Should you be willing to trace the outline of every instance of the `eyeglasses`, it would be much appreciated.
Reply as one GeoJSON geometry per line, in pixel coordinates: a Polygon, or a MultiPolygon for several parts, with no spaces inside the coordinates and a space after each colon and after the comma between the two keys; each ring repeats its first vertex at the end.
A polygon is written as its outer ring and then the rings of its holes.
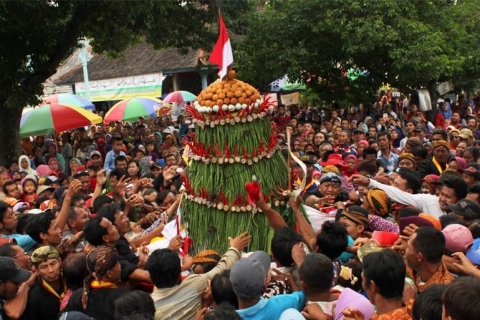
{"type": "Polygon", "coordinates": [[[14,259],[19,258],[24,256],[28,256],[28,253],[27,252],[23,252],[19,254],[12,257],[14,259]]]}

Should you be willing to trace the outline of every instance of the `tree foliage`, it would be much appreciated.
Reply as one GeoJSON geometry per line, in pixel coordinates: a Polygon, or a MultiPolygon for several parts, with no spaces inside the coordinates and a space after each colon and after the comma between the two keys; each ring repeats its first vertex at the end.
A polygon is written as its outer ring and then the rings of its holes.
{"type": "Polygon", "coordinates": [[[91,44],[95,52],[107,54],[112,57],[117,57],[129,46],[144,40],[154,45],[155,48],[176,47],[184,50],[201,48],[210,49],[214,44],[218,35],[218,8],[222,7],[222,14],[234,33],[243,34],[247,27],[244,16],[254,8],[250,0],[174,0],[152,1],[141,0],[131,1],[93,1],[17,0],[15,1],[0,1],[0,65],[0,110],[3,114],[0,123],[0,163],[18,157],[18,125],[22,108],[28,105],[36,105],[43,92],[43,82],[55,73],[57,67],[78,45],[78,40],[85,37],[92,39],[91,44]]]}
{"type": "Polygon", "coordinates": [[[473,16],[479,3],[475,0],[458,0],[455,4],[442,0],[362,0],[272,0],[266,11],[252,16],[252,24],[242,44],[239,65],[242,78],[264,88],[273,80],[287,73],[290,79],[297,79],[306,83],[308,87],[319,94],[323,100],[355,103],[363,100],[383,83],[389,83],[395,87],[403,89],[430,85],[439,81],[480,78],[480,29],[479,16],[473,16]],[[348,70],[366,71],[365,75],[353,80],[347,76],[348,70]]]}

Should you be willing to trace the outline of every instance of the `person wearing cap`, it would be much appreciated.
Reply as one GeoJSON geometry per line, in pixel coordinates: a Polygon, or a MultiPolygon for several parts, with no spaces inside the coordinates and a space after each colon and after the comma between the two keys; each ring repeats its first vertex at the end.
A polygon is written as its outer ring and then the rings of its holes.
{"type": "Polygon", "coordinates": [[[464,128],[460,130],[460,132],[459,136],[461,141],[465,141],[467,145],[467,146],[471,146],[474,139],[473,134],[471,130],[467,128],[464,128]]]}
{"type": "MultiPolygon", "coordinates": [[[[233,239],[230,237],[230,247],[223,255],[218,264],[210,271],[204,274],[190,276],[183,280],[181,278],[181,272],[182,268],[180,259],[177,252],[170,249],[162,249],[156,250],[150,255],[146,267],[155,286],[151,296],[155,303],[156,310],[155,319],[193,319],[197,311],[201,309],[202,305],[202,296],[208,285],[208,280],[211,280],[215,275],[220,274],[225,270],[231,269],[235,262],[241,258],[240,252],[250,243],[251,237],[246,232],[233,239]]],[[[250,274],[251,270],[247,272],[250,274]]]]}
{"type": "Polygon", "coordinates": [[[398,168],[405,168],[410,170],[415,171],[416,167],[415,157],[410,153],[402,153],[399,155],[398,164],[398,168]]]}
{"type": "Polygon", "coordinates": [[[85,313],[95,319],[115,320],[115,313],[114,300],[130,292],[125,288],[117,288],[120,281],[121,267],[118,253],[115,248],[107,246],[99,246],[89,252],[86,259],[87,267],[89,274],[84,281],[84,287],[76,290],[72,295],[63,311],[77,311],[85,313]]]}
{"type": "Polygon", "coordinates": [[[471,231],[466,226],[459,224],[450,224],[442,230],[442,232],[445,238],[446,246],[446,252],[447,256],[451,256],[454,253],[458,252],[467,253],[467,252],[473,244],[474,240],[471,231]]]}
{"type": "Polygon", "coordinates": [[[349,200],[348,192],[347,192],[341,188],[342,181],[338,168],[334,166],[329,165],[322,168],[322,175],[320,179],[320,183],[314,192],[312,192],[305,197],[304,195],[304,200],[306,205],[312,207],[332,207],[335,203],[340,202],[345,202],[349,200]]]}
{"type": "Polygon", "coordinates": [[[61,272],[61,261],[59,253],[51,246],[43,246],[38,248],[32,253],[31,258],[34,270],[38,275],[36,282],[29,290],[27,302],[22,319],[36,320],[49,319],[56,319],[60,309],[60,301],[64,298],[67,288],[61,272]]]}
{"type": "Polygon", "coordinates": [[[470,186],[480,182],[480,165],[476,163],[469,163],[466,168],[462,170],[458,170],[462,175],[462,177],[466,183],[470,186]]]}
{"type": "Polygon", "coordinates": [[[90,161],[91,165],[95,167],[97,171],[101,169],[103,165],[102,156],[100,152],[96,150],[95,150],[91,152],[90,157],[90,161]]]}
{"type": "Polygon", "coordinates": [[[452,212],[450,213],[458,217],[467,223],[468,225],[475,220],[480,219],[480,205],[472,200],[466,199],[462,199],[455,204],[449,203],[448,205],[452,212]]]}
{"type": "Polygon", "coordinates": [[[230,274],[230,281],[239,303],[239,308],[237,312],[244,320],[257,319],[279,319],[284,310],[291,308],[302,310],[306,301],[306,295],[301,291],[290,294],[277,295],[268,299],[261,298],[263,289],[268,282],[270,265],[270,258],[267,253],[260,251],[256,251],[247,257],[239,260],[233,265],[230,274]]]}
{"type": "Polygon", "coordinates": [[[405,255],[405,259],[407,263],[407,276],[414,281],[418,294],[433,284],[448,284],[453,281],[454,277],[448,270],[442,260],[446,247],[446,242],[444,234],[439,230],[432,227],[419,227],[409,238],[405,255]]]}
{"type": "Polygon", "coordinates": [[[417,170],[420,174],[422,178],[429,174],[439,175],[447,169],[447,165],[450,157],[450,147],[447,141],[444,140],[434,141],[433,148],[433,155],[431,159],[424,160],[418,165],[417,170]]]}
{"type": "Polygon", "coordinates": [[[440,183],[439,185],[436,184],[438,181],[440,177],[437,175],[432,174],[425,176],[422,180],[422,193],[426,194],[437,195],[439,194],[441,187],[440,183]]]}
{"type": "Polygon", "coordinates": [[[311,194],[315,193],[317,187],[313,179],[312,175],[315,168],[315,164],[317,164],[317,160],[316,156],[312,153],[307,153],[299,157],[299,160],[303,162],[306,166],[307,170],[305,176],[303,176],[304,173],[302,168],[297,164],[293,165],[296,169],[298,180],[297,178],[297,183],[300,187],[303,181],[301,180],[306,179],[305,187],[302,194],[305,201],[311,194]]]}
{"type": "MultiPolygon", "coordinates": [[[[7,306],[9,300],[18,299],[17,293],[23,297],[26,296],[29,286],[24,284],[21,289],[22,284],[28,281],[31,277],[31,272],[21,268],[11,257],[0,257],[0,317],[2,320],[4,315],[11,317],[14,315],[11,313],[10,306],[7,306]]],[[[22,309],[16,316],[19,318],[23,311],[22,309]]],[[[16,309],[14,305],[13,308],[16,309]]]]}

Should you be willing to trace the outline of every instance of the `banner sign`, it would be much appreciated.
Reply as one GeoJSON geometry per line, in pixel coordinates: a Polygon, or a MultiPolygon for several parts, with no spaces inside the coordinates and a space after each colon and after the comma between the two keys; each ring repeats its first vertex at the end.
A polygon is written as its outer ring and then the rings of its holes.
{"type": "MultiPolygon", "coordinates": [[[[135,76],[118,78],[92,81],[89,82],[91,101],[99,101],[122,100],[138,96],[155,97],[160,97],[162,94],[162,83],[164,78],[161,72],[153,74],[135,76]]],[[[79,95],[87,99],[85,84],[84,82],[75,83],[75,94],[79,95]]]]}
{"type": "Polygon", "coordinates": [[[293,92],[295,93],[287,94],[282,94],[281,97],[281,101],[282,105],[288,106],[293,105],[299,104],[299,92],[293,92]]]}

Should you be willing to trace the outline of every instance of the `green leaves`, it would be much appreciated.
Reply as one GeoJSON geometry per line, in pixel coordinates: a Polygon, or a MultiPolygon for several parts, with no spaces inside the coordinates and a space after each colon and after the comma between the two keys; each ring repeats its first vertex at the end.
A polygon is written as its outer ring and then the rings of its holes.
{"type": "Polygon", "coordinates": [[[453,79],[479,77],[480,43],[480,19],[471,17],[478,4],[476,0],[464,0],[452,5],[443,0],[381,0],[341,0],[279,0],[274,2],[269,10],[252,18],[252,27],[246,35],[238,63],[241,77],[261,88],[287,72],[289,78],[302,80],[311,90],[310,94],[315,93],[324,101],[343,101],[347,104],[362,101],[361,91],[373,92],[384,82],[398,88],[425,86],[429,83],[453,79]],[[345,77],[345,71],[351,68],[368,71],[366,76],[353,81],[345,77]]]}

